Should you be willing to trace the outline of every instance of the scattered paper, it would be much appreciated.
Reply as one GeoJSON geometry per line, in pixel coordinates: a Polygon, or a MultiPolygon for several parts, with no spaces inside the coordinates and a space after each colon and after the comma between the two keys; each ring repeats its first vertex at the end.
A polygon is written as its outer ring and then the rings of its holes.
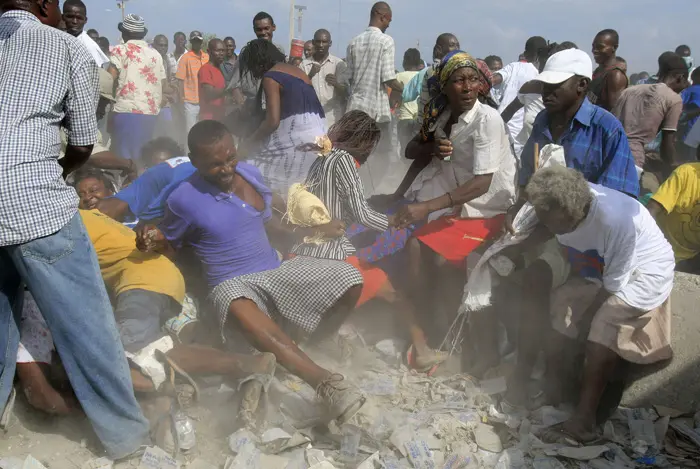
{"type": "Polygon", "coordinates": [[[417,440],[406,442],[405,446],[408,458],[415,469],[435,469],[436,465],[431,451],[428,445],[425,441],[417,440]]]}
{"type": "Polygon", "coordinates": [[[142,457],[138,469],[179,469],[180,465],[178,461],[173,458],[159,447],[148,447],[142,457]]]}
{"type": "Polygon", "coordinates": [[[113,461],[104,457],[92,459],[83,464],[81,469],[113,469],[113,461]]]}

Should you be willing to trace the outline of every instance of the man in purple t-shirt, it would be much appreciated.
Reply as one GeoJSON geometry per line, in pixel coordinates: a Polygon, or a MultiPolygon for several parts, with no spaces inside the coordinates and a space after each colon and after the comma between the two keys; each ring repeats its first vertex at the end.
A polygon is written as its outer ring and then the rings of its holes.
{"type": "Polygon", "coordinates": [[[360,295],[362,280],[360,273],[348,263],[300,256],[281,264],[267,237],[266,228],[302,239],[320,232],[326,237],[336,237],[344,233],[342,223],[334,222],[315,228],[296,227],[282,222],[280,217],[272,215],[273,193],[263,184],[261,172],[253,166],[238,162],[232,136],[224,125],[216,121],[203,121],[193,126],[188,138],[191,161],[197,171],[174,190],[167,200],[165,217],[158,227],[146,227],[139,235],[138,244],[141,249],[158,251],[170,255],[184,247],[191,247],[202,264],[211,291],[210,298],[217,310],[224,340],[234,328],[245,335],[249,342],[262,352],[271,352],[284,367],[311,385],[328,406],[332,417],[342,423],[354,415],[364,403],[365,397],[341,375],[322,369],[300,350],[289,336],[277,325],[277,321],[294,326],[303,334],[309,335],[315,331],[323,316],[342,319],[353,309],[360,295]]]}

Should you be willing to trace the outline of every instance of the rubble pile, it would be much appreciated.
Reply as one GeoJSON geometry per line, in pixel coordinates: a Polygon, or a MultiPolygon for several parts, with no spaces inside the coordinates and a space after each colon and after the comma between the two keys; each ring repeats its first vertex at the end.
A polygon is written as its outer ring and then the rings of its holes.
{"type": "MultiPolygon", "coordinates": [[[[658,406],[653,409],[633,409],[619,408],[603,428],[600,440],[590,446],[581,446],[572,441],[565,444],[548,444],[537,438],[543,430],[567,420],[571,410],[546,406],[531,412],[500,412],[498,399],[507,387],[503,376],[479,382],[466,375],[433,378],[407,369],[395,352],[402,347],[387,340],[373,347],[360,346],[342,361],[333,361],[327,353],[312,355],[319,364],[342,372],[364,390],[369,399],[361,411],[342,426],[324,420],[322,405],[316,399],[314,390],[297,378],[280,369],[267,391],[256,428],[242,428],[227,437],[228,454],[206,454],[196,451],[172,457],[159,448],[150,448],[139,461],[114,466],[150,469],[215,469],[475,469],[479,468],[516,469],[532,468],[539,469],[602,469],[696,467],[700,459],[700,421],[673,409],[658,406]]],[[[42,469],[38,461],[0,460],[1,469],[42,469]]],[[[84,469],[111,469],[102,458],[86,463],[84,469]]]]}

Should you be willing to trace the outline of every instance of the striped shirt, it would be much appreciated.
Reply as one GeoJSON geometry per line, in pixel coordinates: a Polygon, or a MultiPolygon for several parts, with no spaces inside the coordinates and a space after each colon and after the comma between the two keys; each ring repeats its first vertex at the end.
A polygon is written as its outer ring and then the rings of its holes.
{"type": "Polygon", "coordinates": [[[637,197],[639,193],[639,179],[627,137],[621,123],[610,112],[592,104],[586,97],[572,120],[569,127],[556,142],[549,129],[549,117],[546,109],[539,113],[533,125],[532,133],[523,150],[519,178],[520,185],[525,186],[533,173],[534,161],[534,146],[536,142],[541,150],[545,145],[553,143],[560,145],[564,148],[567,166],[581,171],[588,181],[637,197]]]}
{"type": "MultiPolygon", "coordinates": [[[[341,220],[348,224],[356,223],[377,231],[382,232],[388,229],[388,217],[370,208],[365,199],[363,186],[357,171],[354,158],[344,150],[334,149],[325,157],[318,158],[310,168],[306,184],[311,192],[319,198],[326,206],[332,218],[337,220],[341,220]]],[[[337,260],[344,260],[355,253],[356,249],[347,237],[343,236],[320,245],[300,243],[294,246],[291,252],[297,255],[337,260]]]]}
{"type": "Polygon", "coordinates": [[[96,110],[98,98],[98,69],[93,58],[77,39],[54,28],[44,25],[31,13],[19,10],[10,10],[0,17],[0,138],[0,246],[20,244],[55,233],[65,226],[77,212],[78,198],[74,190],[66,185],[58,160],[61,148],[60,128],[65,128],[68,144],[75,146],[92,146],[97,140],[96,110]]]}

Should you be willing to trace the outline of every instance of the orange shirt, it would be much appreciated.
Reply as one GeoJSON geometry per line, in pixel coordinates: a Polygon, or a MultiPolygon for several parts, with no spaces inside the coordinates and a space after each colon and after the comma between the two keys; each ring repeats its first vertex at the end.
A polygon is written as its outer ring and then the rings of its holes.
{"type": "Polygon", "coordinates": [[[199,71],[203,65],[209,62],[209,55],[205,52],[201,50],[201,55],[197,55],[193,51],[189,51],[180,57],[178,64],[178,70],[176,74],[176,78],[184,81],[184,101],[188,103],[199,104],[199,92],[198,75],[199,71]]]}

